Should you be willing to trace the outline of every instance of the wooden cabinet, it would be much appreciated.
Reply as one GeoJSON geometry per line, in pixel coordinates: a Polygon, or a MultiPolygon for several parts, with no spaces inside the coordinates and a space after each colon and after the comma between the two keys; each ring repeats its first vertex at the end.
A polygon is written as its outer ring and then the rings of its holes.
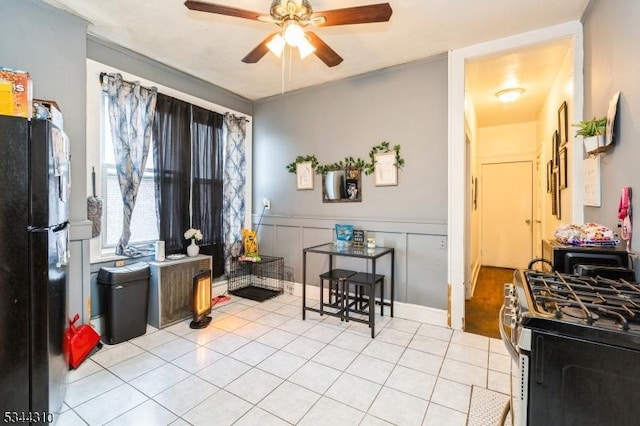
{"type": "Polygon", "coordinates": [[[193,278],[196,273],[202,270],[211,270],[212,266],[211,256],[199,255],[195,257],[187,257],[177,260],[168,260],[159,262],[153,261],[148,262],[150,266],[151,272],[149,293],[148,324],[157,328],[163,328],[192,317],[193,278]]]}

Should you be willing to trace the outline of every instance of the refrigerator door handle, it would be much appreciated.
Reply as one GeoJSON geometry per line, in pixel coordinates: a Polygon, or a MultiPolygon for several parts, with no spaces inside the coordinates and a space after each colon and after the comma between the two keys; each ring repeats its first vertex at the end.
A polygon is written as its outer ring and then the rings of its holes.
{"type": "Polygon", "coordinates": [[[69,226],[69,222],[65,222],[60,224],[52,226],[53,227],[41,227],[29,225],[27,228],[27,232],[47,232],[50,230],[54,231],[52,232],[57,232],[61,231],[65,229],[69,226]]]}

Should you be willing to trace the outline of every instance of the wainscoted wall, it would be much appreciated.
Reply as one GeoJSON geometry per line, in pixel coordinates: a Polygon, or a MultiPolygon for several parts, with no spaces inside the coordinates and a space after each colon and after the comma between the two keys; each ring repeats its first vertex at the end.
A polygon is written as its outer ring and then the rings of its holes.
{"type": "MultiPolygon", "coordinates": [[[[286,266],[293,268],[294,282],[302,282],[302,248],[333,241],[335,223],[347,223],[374,234],[379,245],[396,249],[396,299],[414,307],[443,311],[447,309],[448,288],[447,279],[447,57],[440,56],[258,101],[254,104],[253,175],[253,215],[254,230],[260,221],[259,240],[260,252],[284,257],[286,266]],[[361,185],[362,202],[322,203],[322,177],[315,174],[314,190],[296,190],[296,176],[288,172],[285,166],[300,156],[315,155],[321,164],[329,164],[351,156],[369,160],[370,148],[386,140],[392,145],[401,144],[401,155],[407,163],[398,172],[398,186],[376,187],[373,175],[363,175],[361,185]],[[271,207],[259,221],[264,198],[271,199],[271,207]]],[[[328,268],[327,256],[309,254],[307,280],[310,285],[318,285],[318,275],[328,268]]],[[[343,261],[338,265],[363,270],[364,260],[343,261]]],[[[388,260],[381,258],[376,272],[389,273],[388,260]]]]}
{"type": "MultiPolygon", "coordinates": [[[[446,235],[446,224],[372,220],[356,220],[352,218],[339,220],[297,216],[289,217],[263,216],[258,232],[259,251],[267,255],[282,256],[286,267],[293,268],[293,282],[302,283],[303,253],[304,248],[333,241],[335,223],[349,223],[375,237],[377,245],[395,248],[395,301],[446,310],[447,306],[446,235]]],[[[307,285],[318,286],[320,274],[328,270],[328,256],[317,254],[307,254],[307,285]]],[[[333,266],[371,273],[371,267],[364,259],[349,259],[336,257],[338,263],[333,266]]],[[[375,272],[385,275],[385,294],[389,295],[390,256],[385,256],[378,259],[375,272]]],[[[254,215],[254,230],[260,219],[254,215]]]]}

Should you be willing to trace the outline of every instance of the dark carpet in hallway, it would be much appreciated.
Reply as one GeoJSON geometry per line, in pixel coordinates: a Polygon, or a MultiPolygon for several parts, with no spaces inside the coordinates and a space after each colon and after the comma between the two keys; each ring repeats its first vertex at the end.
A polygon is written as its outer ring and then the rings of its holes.
{"type": "Polygon", "coordinates": [[[512,282],[514,269],[482,266],[479,273],[473,297],[465,302],[465,331],[472,333],[494,338],[500,338],[498,327],[499,315],[499,311],[504,299],[504,284],[512,282]]]}

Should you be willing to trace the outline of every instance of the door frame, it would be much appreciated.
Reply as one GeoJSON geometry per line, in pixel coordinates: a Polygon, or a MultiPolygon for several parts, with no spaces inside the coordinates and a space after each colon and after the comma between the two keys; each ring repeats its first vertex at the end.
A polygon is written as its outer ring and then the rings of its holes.
{"type": "MultiPolygon", "coordinates": [[[[447,264],[449,301],[448,308],[448,325],[454,329],[462,330],[464,326],[465,292],[465,280],[471,279],[466,272],[469,260],[467,256],[468,226],[465,219],[468,215],[469,206],[465,198],[468,188],[469,173],[465,164],[465,61],[518,48],[547,42],[562,38],[570,39],[572,43],[573,63],[573,117],[577,122],[583,119],[583,30],[580,20],[570,22],[471,46],[449,52],[448,59],[448,101],[449,106],[448,123],[448,257],[447,264]]],[[[580,189],[583,185],[582,149],[573,151],[573,163],[571,181],[580,189]]],[[[583,222],[583,191],[573,191],[571,207],[573,220],[577,223],[583,222]]]]}

